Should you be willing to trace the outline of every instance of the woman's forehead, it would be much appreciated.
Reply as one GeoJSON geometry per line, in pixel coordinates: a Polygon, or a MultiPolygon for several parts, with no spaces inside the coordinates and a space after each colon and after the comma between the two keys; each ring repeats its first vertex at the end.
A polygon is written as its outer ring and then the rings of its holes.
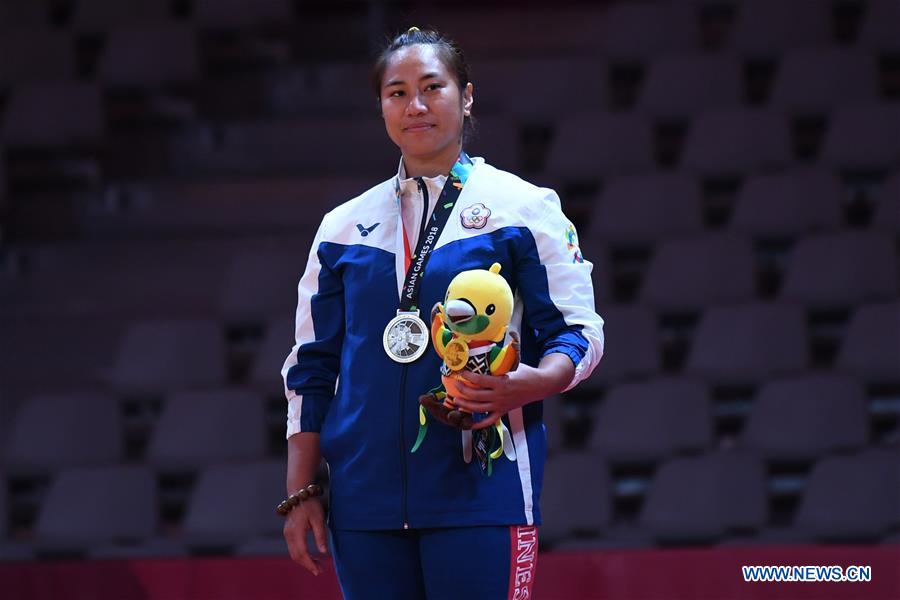
{"type": "Polygon", "coordinates": [[[434,74],[440,77],[445,77],[449,75],[446,67],[438,56],[435,46],[430,44],[416,44],[399,49],[392,53],[387,62],[383,79],[385,86],[394,80],[405,80],[411,77],[416,80],[428,74],[434,74]]]}

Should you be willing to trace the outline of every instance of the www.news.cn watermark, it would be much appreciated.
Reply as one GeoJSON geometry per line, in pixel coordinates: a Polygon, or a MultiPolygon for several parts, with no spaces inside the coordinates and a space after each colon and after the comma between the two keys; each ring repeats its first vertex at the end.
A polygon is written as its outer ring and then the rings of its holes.
{"type": "Polygon", "coordinates": [[[845,568],[837,565],[827,566],[814,565],[804,566],[775,566],[771,565],[761,566],[750,565],[752,566],[742,566],[742,574],[745,582],[870,582],[872,577],[871,566],[858,566],[852,565],[845,568]]]}

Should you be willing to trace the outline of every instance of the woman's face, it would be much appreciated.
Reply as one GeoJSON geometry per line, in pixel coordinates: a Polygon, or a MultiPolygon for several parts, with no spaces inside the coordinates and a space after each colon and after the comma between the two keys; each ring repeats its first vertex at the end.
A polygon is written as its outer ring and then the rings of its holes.
{"type": "Polygon", "coordinates": [[[387,132],[392,141],[400,147],[405,159],[419,162],[443,159],[452,154],[454,159],[458,152],[464,116],[468,116],[472,105],[472,84],[468,83],[465,90],[460,91],[455,75],[451,73],[440,59],[432,45],[416,44],[396,50],[389,58],[382,78],[381,99],[382,112],[387,132]]]}

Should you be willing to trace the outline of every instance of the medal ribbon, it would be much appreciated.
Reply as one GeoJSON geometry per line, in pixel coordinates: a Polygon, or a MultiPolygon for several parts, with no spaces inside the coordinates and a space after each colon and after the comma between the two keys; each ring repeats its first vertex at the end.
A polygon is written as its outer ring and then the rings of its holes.
{"type": "MultiPolygon", "coordinates": [[[[446,181],[425,230],[421,233],[418,247],[415,253],[406,261],[407,269],[400,299],[400,311],[413,312],[418,310],[417,302],[425,267],[432,251],[438,240],[445,226],[472,168],[472,162],[465,152],[461,152],[446,181]]],[[[409,244],[404,231],[404,249],[406,256],[410,256],[409,251],[409,244]]],[[[396,191],[399,195],[399,183],[396,191]]]]}

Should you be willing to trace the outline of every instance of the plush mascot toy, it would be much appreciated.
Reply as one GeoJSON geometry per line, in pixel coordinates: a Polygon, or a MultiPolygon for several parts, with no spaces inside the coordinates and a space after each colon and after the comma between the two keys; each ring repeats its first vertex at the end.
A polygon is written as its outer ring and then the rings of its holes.
{"type": "Polygon", "coordinates": [[[510,460],[515,460],[515,452],[502,419],[491,427],[471,432],[473,421],[471,413],[453,402],[458,394],[457,381],[464,380],[463,370],[482,374],[501,375],[516,369],[519,361],[519,340],[515,332],[509,332],[511,341],[503,347],[513,309],[513,294],[506,280],[499,274],[501,265],[495,262],[488,270],[477,269],[460,272],[450,283],[443,304],[437,302],[432,311],[431,335],[435,350],[443,360],[441,371],[442,385],[420,397],[420,427],[418,437],[412,451],[416,451],[424,439],[427,429],[427,418],[425,409],[440,420],[456,426],[463,430],[463,455],[466,462],[471,462],[473,447],[483,469],[490,475],[492,471],[492,461],[505,453],[510,460]]]}

